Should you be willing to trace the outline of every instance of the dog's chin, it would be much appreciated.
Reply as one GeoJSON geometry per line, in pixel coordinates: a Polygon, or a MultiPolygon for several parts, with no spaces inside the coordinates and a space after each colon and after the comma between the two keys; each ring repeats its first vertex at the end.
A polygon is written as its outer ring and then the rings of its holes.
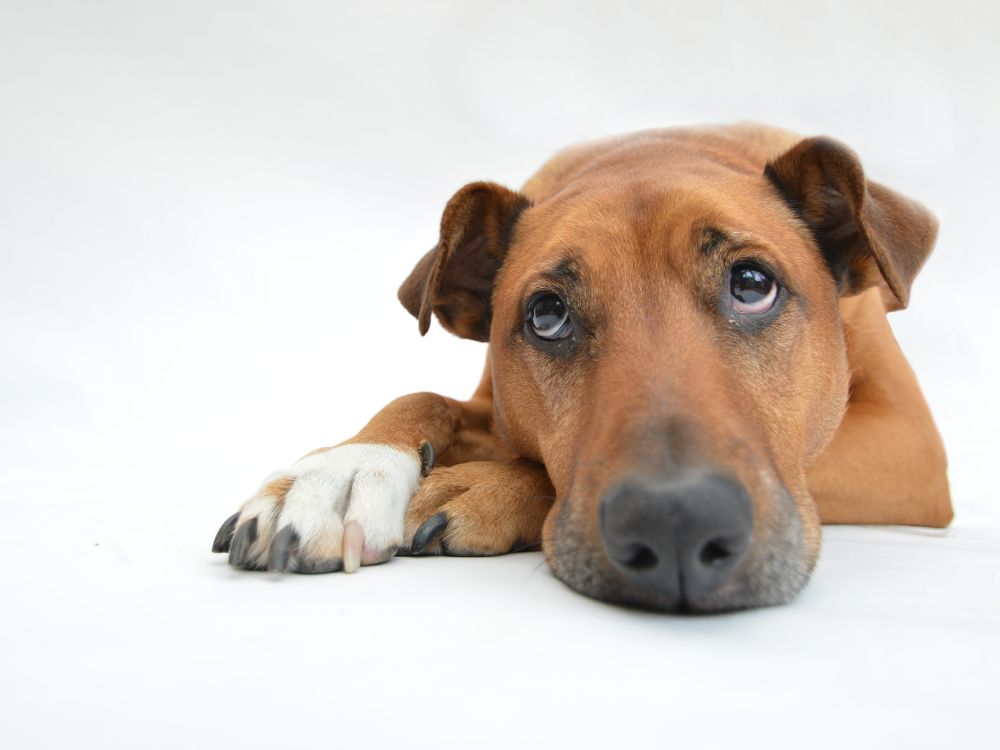
{"type": "Polygon", "coordinates": [[[802,521],[790,497],[785,497],[781,528],[755,528],[748,556],[728,579],[715,589],[697,596],[686,596],[681,585],[668,585],[654,589],[634,586],[620,574],[605,552],[596,534],[587,534],[584,526],[576,522],[569,503],[563,503],[544,547],[547,560],[555,576],[579,593],[608,603],[659,612],[702,614],[719,613],[784,604],[794,599],[810,579],[818,554],[818,544],[807,544],[804,538],[802,521]]]}

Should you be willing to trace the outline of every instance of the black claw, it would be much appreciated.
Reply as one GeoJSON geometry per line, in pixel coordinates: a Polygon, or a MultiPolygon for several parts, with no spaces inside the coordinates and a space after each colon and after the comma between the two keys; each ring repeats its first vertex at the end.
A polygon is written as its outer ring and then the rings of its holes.
{"type": "Polygon", "coordinates": [[[291,556],[298,551],[299,535],[290,525],[286,525],[276,533],[269,548],[267,570],[275,572],[285,572],[288,568],[291,556]]]}
{"type": "Polygon", "coordinates": [[[448,525],[448,520],[445,512],[440,512],[429,518],[417,529],[410,547],[409,552],[412,555],[419,555],[433,542],[442,535],[448,525]]]}
{"type": "Polygon", "coordinates": [[[433,446],[430,442],[425,442],[420,445],[419,450],[421,461],[421,476],[426,477],[435,466],[436,456],[433,446]]]}
{"type": "Polygon", "coordinates": [[[235,525],[241,513],[237,512],[228,518],[220,527],[215,537],[212,548],[212,552],[217,553],[224,553],[229,551],[233,537],[235,525]]]}
{"type": "Polygon", "coordinates": [[[256,542],[258,537],[257,518],[253,518],[236,529],[231,545],[229,555],[229,564],[235,567],[244,567],[246,563],[250,547],[256,542]]]}

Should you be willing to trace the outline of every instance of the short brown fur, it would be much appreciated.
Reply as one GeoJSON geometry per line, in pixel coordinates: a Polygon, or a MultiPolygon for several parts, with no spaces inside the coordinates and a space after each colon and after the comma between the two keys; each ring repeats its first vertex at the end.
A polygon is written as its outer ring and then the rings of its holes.
{"type": "Polygon", "coordinates": [[[678,466],[713,466],[738,479],[753,501],[753,547],[738,576],[691,606],[706,611],[784,602],[805,584],[820,549],[820,522],[946,526],[952,518],[944,449],[920,388],[887,323],[886,313],[907,306],[912,282],[933,247],[938,223],[923,206],[867,178],[856,155],[840,143],[755,125],[650,131],[568,148],[551,160],[517,192],[492,183],[473,183],[458,191],[445,208],[438,244],[422,258],[400,289],[399,298],[427,333],[432,312],[454,334],[490,343],[484,375],[472,399],[462,402],[425,392],[397,398],[348,443],[379,443],[415,452],[429,442],[439,460],[408,506],[404,549],[427,519],[444,512],[448,528],[424,552],[452,554],[494,554],[541,543],[554,573],[576,589],[598,598],[666,609],[675,607],[617,577],[602,546],[598,520],[601,497],[624,476],[667,472],[678,466]],[[747,257],[776,269],[785,290],[780,315],[756,330],[719,311],[720,278],[747,257]],[[531,344],[524,332],[526,303],[535,292],[556,290],[569,301],[581,323],[571,347],[554,356],[531,344]]]}
{"type": "MultiPolygon", "coordinates": [[[[492,399],[494,420],[480,423],[506,452],[544,464],[558,498],[541,533],[550,562],[559,573],[558,524],[577,523],[583,530],[572,540],[598,558],[600,546],[595,523],[598,494],[577,487],[604,488],[624,464],[657,460],[656,456],[636,456],[624,425],[641,432],[665,383],[685,400],[685,408],[664,407],[664,421],[697,422],[702,445],[730,445],[729,467],[753,488],[760,482],[747,467],[769,463],[791,493],[800,516],[807,569],[811,567],[819,548],[819,523],[886,523],[946,526],[952,517],[943,446],[918,385],[887,324],[885,313],[906,306],[911,282],[932,248],[938,224],[922,206],[866,178],[854,153],[829,139],[805,139],[771,128],[744,126],[656,131],[574,147],[555,157],[526,184],[521,195],[533,206],[519,220],[513,247],[497,249],[497,233],[485,240],[494,255],[507,251],[492,288],[490,351],[485,377],[474,399],[480,411],[492,399]],[[798,268],[802,302],[800,321],[776,338],[778,349],[796,350],[794,380],[782,381],[762,363],[773,351],[744,357],[748,373],[736,387],[717,362],[716,335],[697,322],[693,311],[673,347],[683,358],[665,356],[662,339],[637,336],[643,326],[618,326],[594,346],[586,402],[556,403],[550,392],[573,387],[586,379],[577,369],[557,374],[517,340],[519,306],[496,302],[524,297],[523,281],[543,272],[562,247],[587,244],[604,247],[588,283],[614,286],[592,295],[596,298],[644,294],[636,280],[664,273],[684,277],[689,265],[647,259],[630,250],[639,243],[684,244],[662,229],[719,222],[751,242],[764,241],[778,260],[798,268]],[[659,376],[643,391],[631,361],[651,362],[659,376]],[[757,407],[748,419],[735,418],[737,394],[757,407]],[[806,257],[819,251],[831,269],[806,257]],[[800,344],[802,326],[810,331],[808,347],[800,344]],[[823,305],[840,294],[839,307],[823,305]],[[766,457],[754,444],[768,445],[766,457]],[[677,182],[665,187],[665,173],[677,182]],[[610,406],[594,415],[595,404],[610,406]],[[631,270],[615,276],[622,264],[631,270]]],[[[426,276],[419,265],[400,293],[405,305],[414,310],[413,288],[421,287],[421,332],[427,310],[435,307],[435,281],[421,285],[413,279],[426,276]]],[[[497,190],[495,227],[518,201],[501,187],[478,184],[475,211],[484,212],[484,190],[497,190]]],[[[755,502],[759,535],[788,510],[755,502]]],[[[449,224],[466,198],[460,190],[444,214],[442,238],[456,231],[449,224]]],[[[520,520],[518,507],[499,494],[491,502],[510,509],[509,526],[520,520]]],[[[500,514],[491,513],[491,532],[509,539],[500,514]]],[[[411,528],[424,516],[420,502],[411,507],[411,528]]],[[[653,298],[644,310],[656,312],[653,298]]]]}

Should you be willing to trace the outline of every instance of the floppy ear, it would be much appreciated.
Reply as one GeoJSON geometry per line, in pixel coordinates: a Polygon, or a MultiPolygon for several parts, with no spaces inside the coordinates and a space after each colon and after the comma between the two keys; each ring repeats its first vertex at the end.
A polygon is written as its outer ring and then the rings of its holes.
{"type": "Polygon", "coordinates": [[[432,310],[445,328],[461,337],[482,341],[488,341],[492,313],[491,298],[496,275],[502,265],[518,216],[531,203],[526,196],[493,183],[477,182],[462,187],[449,201],[442,216],[439,242],[418,263],[399,290],[398,297],[406,309],[418,319],[421,336],[427,333],[432,310]]]}
{"type": "Polygon", "coordinates": [[[888,286],[898,303],[890,306],[892,310],[907,306],[912,281],[932,250],[937,232],[937,219],[923,206],[879,184],[867,181],[858,158],[852,150],[837,141],[822,137],[803,140],[767,165],[764,172],[809,227],[844,295],[856,294],[874,285],[888,286]]]}

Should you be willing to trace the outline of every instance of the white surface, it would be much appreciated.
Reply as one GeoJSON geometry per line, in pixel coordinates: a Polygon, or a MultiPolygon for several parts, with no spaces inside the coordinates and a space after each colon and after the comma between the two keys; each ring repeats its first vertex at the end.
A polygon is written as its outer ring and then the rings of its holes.
{"type": "Polygon", "coordinates": [[[835,3],[809,11],[802,3],[570,4],[399,3],[57,3],[2,0],[0,12],[0,542],[6,562],[0,573],[0,745],[7,747],[512,747],[996,747],[1000,742],[1000,528],[996,484],[996,213],[1000,106],[991,72],[998,69],[998,10],[983,3],[835,3]],[[856,147],[873,176],[929,204],[943,221],[939,246],[894,326],[925,388],[949,447],[958,520],[947,534],[907,529],[829,528],[818,572],[802,596],[790,606],[710,618],[655,616],[609,607],[573,594],[552,578],[537,553],[490,560],[397,560],[354,576],[282,577],[235,573],[207,551],[216,528],[268,473],[313,448],[348,437],[392,396],[425,389],[463,397],[477,383],[483,348],[434,329],[425,340],[395,300],[395,288],[434,238],[441,207],[463,182],[487,177],[516,186],[557,147],[583,138],[651,126],[745,118],[838,137],[856,147]]]}

